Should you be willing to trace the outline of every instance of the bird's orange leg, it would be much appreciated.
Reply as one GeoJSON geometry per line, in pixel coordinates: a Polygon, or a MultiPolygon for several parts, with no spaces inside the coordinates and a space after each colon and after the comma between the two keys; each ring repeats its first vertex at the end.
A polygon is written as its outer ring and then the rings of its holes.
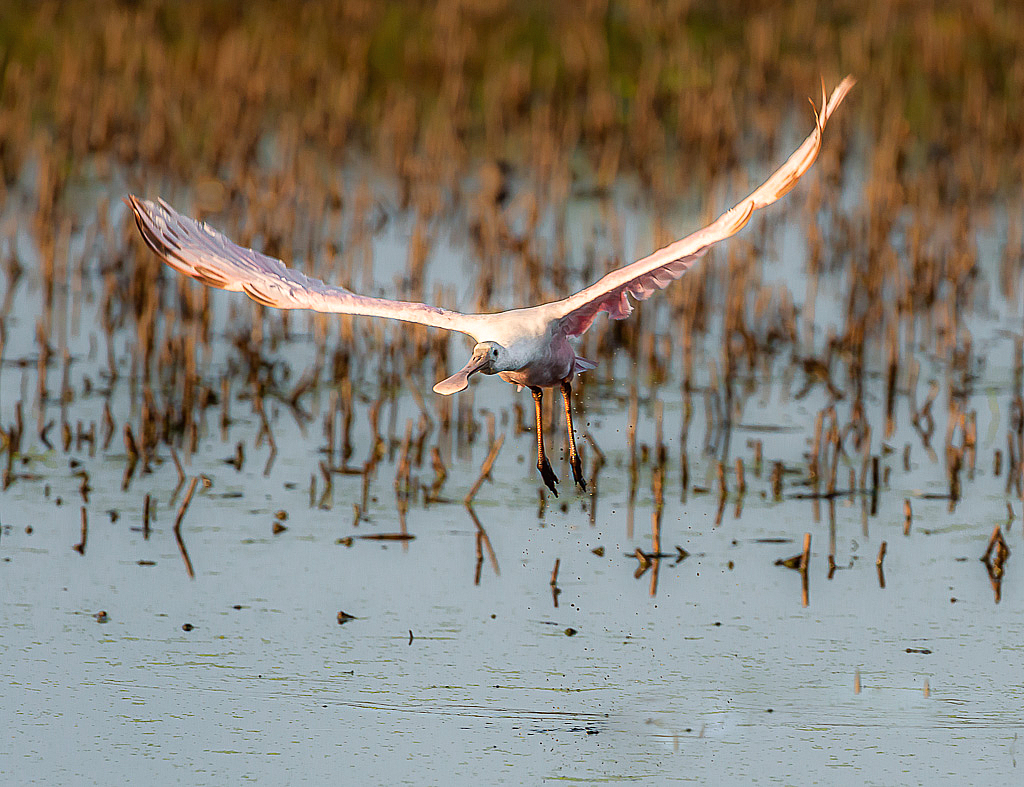
{"type": "Polygon", "coordinates": [[[561,382],[561,390],[563,396],[567,428],[570,463],[575,483],[580,486],[583,492],[586,492],[586,483],[583,476],[582,463],[575,442],[571,402],[571,384],[569,380],[561,382]]]}
{"type": "Polygon", "coordinates": [[[542,412],[542,389],[538,387],[530,387],[535,404],[537,442],[538,452],[537,467],[545,484],[552,493],[557,497],[558,493],[555,485],[558,483],[558,478],[554,473],[545,454],[543,439],[542,412]]]}

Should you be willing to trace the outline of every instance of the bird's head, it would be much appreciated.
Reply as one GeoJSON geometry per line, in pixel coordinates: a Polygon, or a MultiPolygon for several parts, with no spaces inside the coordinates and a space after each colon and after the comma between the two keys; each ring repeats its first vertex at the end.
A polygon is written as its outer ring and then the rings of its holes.
{"type": "Polygon", "coordinates": [[[469,362],[457,372],[444,380],[437,383],[433,388],[433,392],[445,395],[450,395],[463,390],[468,386],[470,376],[478,372],[490,375],[501,371],[505,371],[503,363],[506,353],[505,348],[496,342],[488,341],[476,344],[469,362]]]}

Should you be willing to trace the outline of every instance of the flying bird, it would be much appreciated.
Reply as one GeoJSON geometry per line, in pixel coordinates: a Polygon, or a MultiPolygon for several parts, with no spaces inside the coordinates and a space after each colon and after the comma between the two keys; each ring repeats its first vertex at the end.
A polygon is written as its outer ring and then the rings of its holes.
{"type": "Polygon", "coordinates": [[[144,241],[168,266],[211,287],[243,292],[260,304],[283,309],[309,309],[321,312],[384,317],[468,334],[476,343],[469,361],[458,372],[432,386],[435,393],[450,395],[466,389],[473,374],[497,375],[507,382],[530,389],[535,403],[538,469],[546,486],[557,496],[557,478],[545,454],[541,413],[543,389],[559,387],[563,396],[567,425],[569,458],[574,480],[585,492],[586,486],[572,424],[571,385],[574,376],[597,366],[576,353],[572,340],[582,335],[602,311],[615,320],[627,318],[633,309],[629,297],[642,301],[680,276],[713,245],[735,234],[746,225],[754,211],[770,205],[790,191],[813,163],[821,147],[824,126],[856,81],[848,75],[826,100],[822,85],[822,107],[815,110],[815,128],[791,156],[762,185],[707,226],[635,262],[611,272],[592,285],[564,299],[535,306],[488,314],[465,314],[424,304],[363,296],[303,275],[275,258],[239,246],[206,224],[180,214],[162,200],[155,203],[130,195],[126,197],[144,241]]]}

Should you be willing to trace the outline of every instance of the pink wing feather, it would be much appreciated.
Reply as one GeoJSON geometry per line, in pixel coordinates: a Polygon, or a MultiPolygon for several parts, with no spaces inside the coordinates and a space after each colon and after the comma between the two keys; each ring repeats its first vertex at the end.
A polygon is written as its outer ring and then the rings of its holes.
{"type": "Polygon", "coordinates": [[[773,203],[790,191],[813,163],[820,149],[824,126],[856,81],[849,75],[836,88],[826,102],[823,88],[821,110],[815,112],[815,129],[781,167],[755,191],[708,226],[638,261],[610,273],[591,286],[563,300],[549,305],[556,318],[560,320],[560,328],[567,336],[579,336],[587,330],[600,312],[608,312],[610,319],[624,319],[633,311],[628,296],[644,300],[679,277],[713,245],[733,235],[746,225],[754,211],[773,203]]]}
{"type": "Polygon", "coordinates": [[[261,305],[284,309],[309,309],[323,312],[386,317],[471,334],[479,318],[419,303],[398,301],[359,295],[341,287],[329,285],[286,266],[282,261],[236,244],[224,235],[205,224],[179,213],[163,201],[155,203],[130,195],[125,200],[132,210],[141,235],[149,247],[166,263],[179,272],[212,287],[244,293],[261,305]]]}

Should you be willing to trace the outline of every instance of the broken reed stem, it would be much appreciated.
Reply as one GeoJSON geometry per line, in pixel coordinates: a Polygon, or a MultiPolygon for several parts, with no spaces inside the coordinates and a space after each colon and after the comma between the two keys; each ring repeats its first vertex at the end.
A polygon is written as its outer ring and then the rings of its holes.
{"type": "Polygon", "coordinates": [[[490,450],[481,468],[481,473],[465,497],[464,502],[467,506],[471,504],[475,496],[486,479],[489,480],[492,467],[503,445],[505,437],[503,432],[495,441],[490,450]]]}
{"type": "Polygon", "coordinates": [[[180,531],[180,527],[192,499],[199,480],[199,476],[194,476],[191,481],[177,513],[173,528],[175,532],[180,531]]]}
{"type": "Polygon", "coordinates": [[[181,533],[181,525],[194,493],[199,480],[199,476],[194,476],[191,481],[177,514],[173,528],[173,533],[184,563],[185,564],[186,572],[190,579],[194,579],[195,575],[192,563],[184,543],[181,533]]]}
{"type": "Polygon", "coordinates": [[[427,495],[427,502],[432,502],[440,499],[440,492],[447,478],[448,474],[439,449],[436,445],[431,448],[431,464],[435,475],[434,480],[427,495]]]}
{"type": "Polygon", "coordinates": [[[410,448],[412,443],[413,421],[410,417],[407,422],[403,440],[401,446],[394,483],[395,494],[401,512],[404,516],[404,510],[408,505],[411,470],[410,448]]]}
{"type": "Polygon", "coordinates": [[[187,478],[175,448],[171,445],[170,450],[171,456],[175,466],[178,476],[178,483],[183,484],[187,478]]]}
{"type": "Polygon", "coordinates": [[[772,468],[771,479],[772,496],[774,501],[780,501],[782,497],[783,472],[784,468],[782,461],[775,461],[772,468]]]}
{"type": "Polygon", "coordinates": [[[803,544],[803,552],[802,550],[799,566],[799,570],[802,572],[806,572],[809,564],[811,543],[811,534],[807,531],[804,535],[803,544]]]}
{"type": "Polygon", "coordinates": [[[996,566],[1000,568],[1010,554],[1008,546],[1002,533],[1001,526],[997,524],[994,527],[985,551],[981,559],[985,563],[996,566]]]}
{"type": "Polygon", "coordinates": [[[86,547],[88,532],[88,524],[87,511],[85,506],[81,506],[80,542],[72,547],[81,555],[84,555],[86,547]]]}
{"type": "MultiPolygon", "coordinates": [[[[494,571],[496,576],[500,576],[500,568],[493,547],[487,534],[473,508],[471,504],[467,504],[466,509],[477,530],[478,540],[477,548],[479,553],[479,548],[481,540],[486,549],[494,571]]],[[[475,584],[479,584],[479,573],[475,584]]]]}
{"type": "Polygon", "coordinates": [[[877,515],[879,490],[879,477],[880,457],[876,455],[871,457],[871,486],[870,511],[872,516],[877,515]]]}
{"type": "Polygon", "coordinates": [[[194,569],[182,537],[180,530],[176,528],[173,532],[175,540],[183,559],[187,574],[190,579],[194,579],[195,577],[194,569]]]}
{"type": "Polygon", "coordinates": [[[653,564],[649,592],[650,597],[655,597],[657,591],[658,581],[660,573],[661,537],[662,506],[656,505],[651,514],[652,544],[652,554],[656,556],[652,560],[653,564]]]}

